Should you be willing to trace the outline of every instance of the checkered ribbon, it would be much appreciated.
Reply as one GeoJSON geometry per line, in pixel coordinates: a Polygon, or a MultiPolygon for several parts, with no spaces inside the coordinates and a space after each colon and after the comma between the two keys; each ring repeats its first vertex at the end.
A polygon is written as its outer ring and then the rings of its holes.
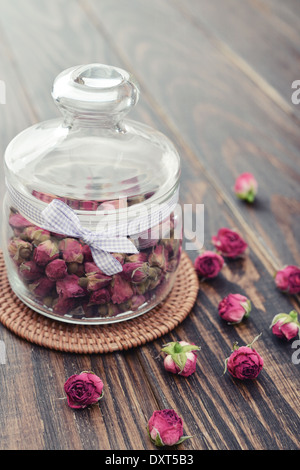
{"type": "Polygon", "coordinates": [[[33,206],[28,198],[16,190],[6,181],[9,194],[16,207],[23,216],[27,218],[38,226],[52,232],[82,239],[90,248],[96,265],[107,275],[112,275],[122,271],[122,265],[111,253],[138,253],[138,250],[132,241],[126,237],[139,233],[147,231],[156,226],[168,217],[173,210],[178,200],[178,191],[172,196],[171,200],[164,204],[155,206],[154,210],[145,212],[136,217],[133,221],[123,224],[110,225],[106,230],[96,231],[91,231],[82,226],[78,217],[74,210],[62,201],[55,199],[50,203],[42,211],[33,206]]]}

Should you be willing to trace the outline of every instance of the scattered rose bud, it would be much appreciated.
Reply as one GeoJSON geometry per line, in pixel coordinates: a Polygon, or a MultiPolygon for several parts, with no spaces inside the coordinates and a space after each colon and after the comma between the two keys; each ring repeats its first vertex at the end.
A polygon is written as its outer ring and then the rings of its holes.
{"type": "Polygon", "coordinates": [[[282,313],[275,315],[270,326],[272,329],[273,334],[280,338],[284,338],[289,341],[299,335],[300,329],[300,324],[298,320],[298,316],[297,311],[293,310],[288,314],[282,313]]]}
{"type": "Polygon", "coordinates": [[[130,299],[133,295],[133,291],[131,286],[129,282],[123,278],[120,274],[117,274],[113,276],[113,280],[111,285],[112,291],[111,298],[113,303],[115,304],[119,304],[125,302],[130,299]]]}
{"type": "Polygon", "coordinates": [[[103,396],[103,382],[97,375],[89,371],[86,371],[70,376],[64,385],[64,390],[67,396],[67,401],[70,408],[77,409],[81,409],[85,408],[90,405],[96,404],[103,396]]]}
{"type": "Polygon", "coordinates": [[[29,285],[28,287],[32,294],[33,294],[38,297],[42,298],[48,296],[56,284],[45,276],[42,276],[37,280],[30,284],[29,285]]]}
{"type": "Polygon", "coordinates": [[[57,280],[56,285],[56,289],[58,294],[63,296],[67,298],[81,297],[86,295],[86,290],[82,287],[79,284],[79,278],[75,275],[74,274],[70,275],[68,273],[63,279],[57,280]]]}
{"type": "Polygon", "coordinates": [[[174,410],[170,409],[156,410],[151,417],[148,422],[147,429],[150,439],[157,447],[178,445],[181,443],[192,436],[183,436],[183,421],[177,414],[174,410]]]}
{"type": "Polygon", "coordinates": [[[65,238],[59,242],[59,249],[62,253],[63,258],[67,263],[73,262],[82,263],[84,260],[83,248],[81,244],[80,244],[78,240],[71,238],[65,238]]]}
{"type": "Polygon", "coordinates": [[[242,174],[236,179],[234,187],[234,191],[237,197],[248,202],[252,203],[256,197],[258,186],[257,182],[254,176],[250,173],[247,172],[242,174]]]}
{"type": "Polygon", "coordinates": [[[236,342],[234,345],[232,352],[230,356],[225,361],[225,367],[224,374],[227,370],[232,376],[241,380],[248,379],[253,379],[257,378],[263,367],[264,363],[263,359],[256,351],[252,346],[254,342],[258,339],[260,335],[258,335],[252,342],[252,343],[246,346],[238,347],[236,342]]]}
{"type": "Polygon", "coordinates": [[[25,261],[30,259],[33,249],[33,247],[31,243],[23,240],[19,238],[14,238],[12,239],[11,239],[8,245],[8,251],[10,255],[15,262],[15,263],[19,265],[25,261]]]}
{"type": "Polygon", "coordinates": [[[240,323],[243,319],[248,317],[251,311],[252,306],[250,300],[246,297],[242,295],[238,294],[230,294],[219,303],[218,312],[221,318],[225,320],[231,324],[235,324],[240,323]]]}
{"type": "Polygon", "coordinates": [[[62,279],[67,275],[67,266],[65,261],[61,259],[56,259],[47,264],[47,265],[45,269],[45,273],[50,280],[55,281],[62,279]]]}
{"type": "Polygon", "coordinates": [[[43,274],[43,268],[39,266],[33,261],[26,261],[21,264],[19,268],[19,272],[22,278],[27,281],[31,281],[39,279],[43,274]]]}
{"type": "Polygon", "coordinates": [[[34,256],[33,258],[35,262],[39,265],[44,266],[50,262],[51,261],[58,258],[59,256],[59,252],[57,244],[50,240],[46,240],[38,245],[35,249],[34,252],[34,256]]]}
{"type": "Polygon", "coordinates": [[[194,351],[200,350],[200,347],[196,346],[185,341],[180,341],[178,342],[172,342],[163,347],[161,351],[166,354],[164,361],[164,365],[165,369],[169,372],[187,377],[191,375],[195,372],[196,368],[197,355],[194,351]]]}
{"type": "Polygon", "coordinates": [[[160,269],[165,270],[167,265],[167,252],[164,246],[162,245],[157,245],[156,247],[152,249],[152,253],[150,254],[148,258],[148,262],[150,266],[159,267],[160,269]]]}
{"type": "Polygon", "coordinates": [[[198,256],[197,257],[194,263],[195,269],[199,277],[206,278],[212,278],[216,277],[222,268],[224,264],[224,260],[222,256],[212,251],[207,250],[198,256]]]}
{"type": "Polygon", "coordinates": [[[275,283],[278,289],[286,293],[292,294],[296,294],[300,293],[300,268],[293,265],[289,265],[284,268],[276,272],[275,279],[275,283]]]}
{"type": "Polygon", "coordinates": [[[236,231],[231,230],[227,228],[221,228],[218,232],[217,236],[212,236],[212,242],[218,252],[225,257],[233,258],[237,257],[243,253],[246,249],[248,245],[236,231]]]}

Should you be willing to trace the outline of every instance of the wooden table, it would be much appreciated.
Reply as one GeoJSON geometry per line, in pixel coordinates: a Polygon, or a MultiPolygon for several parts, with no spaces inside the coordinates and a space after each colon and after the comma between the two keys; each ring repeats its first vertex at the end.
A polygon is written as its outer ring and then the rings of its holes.
{"type": "MultiPolygon", "coordinates": [[[[6,104],[1,104],[1,152],[15,135],[33,123],[59,116],[50,94],[53,80],[59,72],[73,65],[97,62],[119,66],[133,73],[141,85],[141,98],[131,117],[161,130],[173,140],[182,158],[181,204],[205,204],[205,248],[212,248],[211,237],[223,226],[237,229],[250,246],[245,259],[227,262],[218,278],[201,284],[195,306],[186,320],[168,335],[135,349],[107,354],[81,355],[54,351],[26,342],[0,325],[0,339],[6,346],[6,362],[0,365],[0,448],[22,450],[146,450],[157,453],[146,432],[147,422],[155,409],[174,408],[184,421],[184,432],[194,437],[184,442],[175,452],[199,450],[276,450],[299,449],[299,365],[292,360],[292,343],[280,341],[272,335],[269,326],[274,314],[299,308],[299,299],[279,292],[274,285],[273,272],[287,264],[300,265],[299,235],[300,229],[300,141],[299,132],[300,106],[292,102],[292,83],[300,77],[300,3],[296,0],[164,0],[25,0],[0,0],[0,78],[6,84],[6,104]],[[77,411],[70,409],[64,399],[63,384],[69,376],[83,370],[93,370],[104,382],[105,394],[99,406],[77,411]],[[242,346],[262,332],[256,347],[266,363],[258,379],[250,382],[238,381],[223,372],[224,361],[236,340],[242,346]],[[196,373],[187,379],[164,372],[161,357],[157,358],[162,344],[177,340],[187,340],[200,346],[196,373]],[[253,308],[248,320],[236,326],[229,326],[218,317],[217,308],[219,301],[230,292],[244,294],[251,299],[253,308]],[[237,200],[232,190],[236,176],[245,171],[251,171],[258,180],[259,194],[253,206],[237,200]]],[[[187,252],[193,261],[198,254],[195,250],[187,252]]],[[[1,172],[1,198],[4,193],[4,178],[1,172]]]]}

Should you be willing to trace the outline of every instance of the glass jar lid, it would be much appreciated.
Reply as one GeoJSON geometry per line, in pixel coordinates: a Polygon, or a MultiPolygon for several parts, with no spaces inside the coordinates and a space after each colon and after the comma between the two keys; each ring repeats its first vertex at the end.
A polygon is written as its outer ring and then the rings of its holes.
{"type": "Polygon", "coordinates": [[[144,124],[125,118],[126,115],[138,101],[140,91],[135,79],[126,71],[116,67],[99,64],[90,64],[69,68],[57,76],[53,85],[52,95],[62,114],[62,118],[49,120],[33,125],[16,136],[7,147],[5,155],[5,172],[8,183],[37,205],[48,203],[55,199],[61,200],[77,211],[95,211],[108,203],[113,205],[118,209],[141,203],[161,201],[170,195],[178,185],[180,170],[180,159],[172,142],[160,132],[144,124]]]}

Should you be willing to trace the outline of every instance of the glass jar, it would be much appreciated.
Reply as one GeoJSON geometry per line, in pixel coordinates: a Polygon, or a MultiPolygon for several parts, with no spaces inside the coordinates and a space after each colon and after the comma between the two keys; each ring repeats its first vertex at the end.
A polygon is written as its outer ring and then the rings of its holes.
{"type": "Polygon", "coordinates": [[[9,281],[14,292],[30,308],[53,319],[71,323],[101,324],[130,319],[148,311],[164,300],[172,288],[180,258],[182,242],[182,224],[180,207],[178,203],[180,160],[177,152],[171,141],[161,133],[141,123],[124,118],[139,99],[139,88],[134,78],[123,69],[101,64],[91,64],[69,68],[57,76],[53,85],[52,95],[62,114],[61,118],[38,123],[23,131],[10,142],[5,153],[5,174],[7,191],[4,199],[3,250],[9,281]]]}

